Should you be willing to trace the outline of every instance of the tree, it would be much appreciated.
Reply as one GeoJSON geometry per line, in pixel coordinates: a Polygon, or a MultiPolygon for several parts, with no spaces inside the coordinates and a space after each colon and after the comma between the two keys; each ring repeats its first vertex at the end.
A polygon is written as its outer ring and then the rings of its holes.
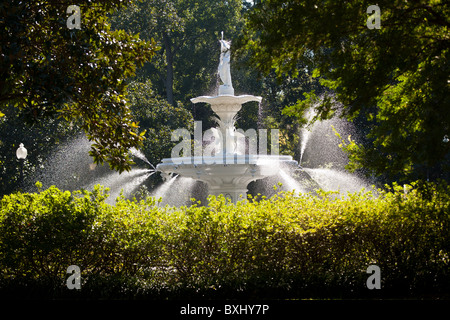
{"type": "Polygon", "coordinates": [[[178,15],[176,5],[178,1],[168,0],[146,0],[132,3],[134,4],[116,13],[113,17],[113,25],[117,28],[122,28],[137,33],[138,31],[143,39],[151,39],[155,38],[161,48],[159,55],[163,61],[159,59],[153,63],[150,73],[155,73],[160,79],[166,94],[167,100],[170,104],[174,104],[173,86],[174,68],[174,59],[173,35],[183,31],[183,21],[178,15]]]}
{"type": "Polygon", "coordinates": [[[174,146],[180,142],[171,142],[171,137],[172,131],[181,128],[185,128],[193,132],[193,121],[192,116],[186,109],[181,106],[174,106],[170,104],[164,99],[158,96],[153,92],[151,83],[148,81],[144,83],[140,82],[132,82],[129,87],[129,94],[132,113],[134,118],[139,122],[141,127],[146,129],[145,140],[141,149],[151,163],[155,164],[159,163],[162,159],[171,157],[171,151],[174,146]]]}
{"type": "Polygon", "coordinates": [[[192,0],[143,0],[118,12],[113,18],[113,25],[117,28],[128,30],[135,33],[139,32],[142,39],[149,39],[154,38],[161,48],[154,60],[144,66],[138,73],[139,78],[150,79],[156,93],[160,96],[165,97],[170,104],[174,105],[179,101],[188,105],[190,97],[210,91],[215,86],[217,81],[214,75],[216,74],[220,47],[218,41],[223,30],[227,39],[236,38],[243,26],[243,20],[241,14],[243,7],[242,0],[233,0],[229,1],[215,0],[200,1],[192,0]]]}
{"type": "Polygon", "coordinates": [[[154,42],[141,40],[137,35],[131,35],[122,30],[111,30],[106,15],[133,1],[111,0],[94,3],[88,0],[78,1],[81,12],[81,29],[69,29],[67,7],[74,3],[70,1],[60,0],[25,1],[13,0],[0,3],[0,110],[4,110],[11,105],[18,109],[27,123],[36,123],[45,118],[62,118],[68,122],[80,120],[82,129],[86,131],[88,138],[94,142],[91,153],[96,163],[108,162],[111,167],[120,171],[128,170],[132,161],[128,154],[128,149],[142,145],[143,137],[138,132],[138,125],[134,122],[125,97],[126,89],[126,79],[134,75],[136,67],[149,60],[157,48],[154,42]]]}
{"type": "MultiPolygon", "coordinates": [[[[349,169],[364,168],[375,174],[401,178],[412,177],[425,167],[424,173],[434,166],[442,165],[450,151],[450,144],[442,142],[444,135],[450,133],[449,92],[449,12],[448,3],[439,0],[431,1],[418,0],[412,1],[377,1],[381,12],[379,29],[368,29],[368,20],[374,19],[367,12],[367,8],[372,5],[372,1],[358,0],[348,1],[328,0],[318,3],[312,0],[295,1],[265,0],[253,7],[248,16],[247,30],[244,41],[246,50],[250,49],[255,52],[252,63],[266,73],[274,69],[278,76],[288,72],[298,74],[298,63],[307,64],[314,74],[336,97],[343,104],[342,115],[350,120],[365,117],[369,126],[368,138],[371,143],[363,145],[350,140],[342,145],[350,157],[349,169]]],[[[307,99],[288,109],[289,114],[301,118],[303,111],[317,99],[317,95],[312,91],[307,99]]],[[[316,109],[321,118],[331,118],[338,109],[330,103],[329,94],[324,103],[319,103],[316,109]]]]}
{"type": "Polygon", "coordinates": [[[6,109],[4,109],[4,115],[0,120],[0,197],[2,196],[27,187],[27,185],[21,185],[19,180],[20,170],[23,170],[23,175],[27,178],[31,176],[45,165],[45,161],[53,150],[54,146],[79,133],[80,128],[75,121],[68,126],[64,119],[44,119],[31,125],[25,124],[20,110],[18,110],[11,105],[6,109]],[[19,161],[24,161],[16,158],[16,151],[20,143],[24,143],[28,151],[28,155],[21,169],[18,165],[19,161]]]}

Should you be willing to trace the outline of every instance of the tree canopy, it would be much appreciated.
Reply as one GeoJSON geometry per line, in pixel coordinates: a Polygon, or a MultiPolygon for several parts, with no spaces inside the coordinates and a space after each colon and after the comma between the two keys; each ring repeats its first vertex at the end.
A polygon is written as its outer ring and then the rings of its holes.
{"type": "Polygon", "coordinates": [[[189,130],[193,130],[193,119],[191,113],[183,107],[171,105],[168,101],[163,98],[158,96],[153,90],[150,81],[140,82],[131,82],[129,89],[129,99],[133,116],[139,123],[142,128],[146,128],[145,137],[141,150],[152,164],[157,164],[164,158],[170,157],[172,148],[178,143],[171,140],[172,131],[181,128],[185,128],[189,130]]]}
{"type": "Polygon", "coordinates": [[[236,38],[241,31],[244,23],[241,13],[243,9],[242,0],[232,0],[228,1],[216,0],[197,1],[193,0],[142,0],[118,12],[112,17],[113,26],[117,28],[140,34],[141,39],[154,39],[161,48],[153,60],[138,72],[139,77],[150,80],[155,91],[159,95],[166,98],[170,104],[175,105],[179,100],[183,103],[189,102],[189,98],[209,90],[217,83],[214,76],[217,71],[218,58],[220,51],[219,40],[223,30],[227,39],[236,38]]]}
{"type": "Polygon", "coordinates": [[[364,168],[371,173],[412,179],[433,169],[440,172],[450,169],[450,143],[445,142],[444,135],[450,136],[450,115],[447,111],[449,91],[449,7],[442,1],[379,1],[380,28],[369,29],[367,23],[371,18],[367,10],[373,3],[363,0],[342,1],[280,0],[245,1],[193,0],[131,0],[79,1],[81,22],[79,30],[68,27],[70,1],[45,0],[29,2],[14,0],[0,3],[0,148],[4,151],[0,160],[4,171],[17,172],[17,163],[10,158],[20,142],[24,142],[40,155],[31,159],[37,167],[45,154],[45,143],[53,144],[80,127],[94,143],[91,152],[95,162],[108,162],[113,169],[128,170],[132,163],[128,150],[139,147],[153,163],[165,156],[171,145],[169,131],[178,127],[188,127],[192,118],[202,122],[205,130],[214,124],[209,106],[191,104],[189,99],[197,95],[213,93],[218,83],[217,72],[221,31],[232,41],[232,74],[236,94],[254,94],[263,96],[263,105],[247,104],[238,114],[237,127],[242,128],[280,128],[280,152],[299,158],[299,128],[306,123],[304,116],[306,109],[316,108],[318,120],[340,115],[354,121],[367,138],[357,142],[353,138],[341,137],[342,147],[350,157],[349,170],[364,168]],[[29,130],[22,126],[24,122],[32,126],[29,130]]]}
{"type": "Polygon", "coordinates": [[[120,171],[128,170],[132,161],[128,156],[128,149],[141,145],[143,138],[138,131],[138,124],[134,122],[126,98],[126,79],[134,75],[137,67],[152,57],[157,48],[155,42],[142,40],[136,35],[131,35],[122,30],[112,30],[106,16],[124,5],[131,4],[131,0],[112,0],[95,2],[88,0],[78,1],[81,23],[79,29],[69,28],[67,8],[73,2],[62,0],[24,1],[12,0],[0,3],[0,111],[5,110],[12,104],[29,124],[36,124],[46,118],[62,118],[68,122],[79,121],[81,128],[85,130],[89,139],[94,141],[91,152],[95,162],[108,162],[111,167],[120,171]]]}
{"type": "MultiPolygon", "coordinates": [[[[420,167],[427,169],[448,160],[450,144],[443,141],[444,136],[450,133],[449,92],[449,3],[437,0],[431,1],[417,0],[413,1],[383,0],[377,2],[381,12],[379,29],[367,27],[368,20],[373,19],[366,9],[374,2],[362,0],[343,1],[335,0],[316,1],[310,0],[296,1],[264,0],[259,2],[249,12],[243,44],[241,50],[250,50],[254,52],[252,63],[267,74],[273,70],[279,75],[287,73],[298,74],[298,65],[307,65],[312,73],[328,90],[328,98],[315,105],[320,118],[328,118],[337,113],[338,106],[328,102],[332,93],[339,102],[340,115],[352,119],[364,116],[368,130],[369,144],[356,144],[353,140],[345,141],[343,146],[349,154],[350,160],[349,169],[365,167],[373,173],[401,177],[407,177],[420,167]]],[[[286,114],[302,118],[304,111],[318,100],[318,94],[310,92],[305,99],[285,110],[286,114]]]]}

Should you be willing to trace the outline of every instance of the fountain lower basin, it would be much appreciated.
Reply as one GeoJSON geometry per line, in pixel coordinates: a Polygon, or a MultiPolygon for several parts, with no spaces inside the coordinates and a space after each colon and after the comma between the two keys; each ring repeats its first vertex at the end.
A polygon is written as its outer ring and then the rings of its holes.
{"type": "Polygon", "coordinates": [[[200,157],[166,158],[155,168],[167,177],[174,174],[178,174],[185,177],[189,177],[207,184],[209,189],[208,193],[217,196],[222,194],[234,203],[242,199],[246,199],[247,187],[250,182],[270,176],[277,175],[282,167],[287,165],[298,166],[297,161],[294,161],[291,156],[273,155],[250,155],[229,154],[210,157],[200,157]]]}

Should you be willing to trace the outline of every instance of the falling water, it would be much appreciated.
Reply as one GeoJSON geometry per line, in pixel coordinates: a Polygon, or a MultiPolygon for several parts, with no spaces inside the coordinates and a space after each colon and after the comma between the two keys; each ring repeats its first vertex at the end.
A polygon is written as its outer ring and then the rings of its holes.
{"type": "Polygon", "coordinates": [[[283,185],[285,187],[290,191],[295,191],[295,193],[304,193],[308,191],[296,180],[289,174],[287,173],[285,169],[281,169],[279,173],[279,175],[282,181],[280,181],[283,185]]]}
{"type": "Polygon", "coordinates": [[[354,174],[345,172],[345,166],[348,162],[348,157],[339,147],[339,141],[333,131],[333,127],[344,136],[350,134],[357,137],[357,133],[352,123],[338,117],[327,120],[311,122],[315,114],[314,107],[306,111],[305,115],[308,125],[300,131],[301,138],[300,151],[300,163],[303,169],[296,171],[295,169],[283,168],[277,176],[263,179],[251,185],[251,194],[261,193],[269,196],[273,195],[273,188],[278,182],[282,182],[282,188],[277,188],[276,192],[282,190],[306,193],[310,192],[314,194],[314,190],[321,189],[328,191],[335,191],[342,195],[359,191],[363,189],[367,190],[371,190],[370,183],[354,174]]]}
{"type": "MultiPolygon", "coordinates": [[[[300,133],[301,138],[300,147],[300,156],[299,165],[301,165],[304,152],[305,152],[306,146],[310,136],[312,128],[301,128],[300,133]]],[[[314,110],[315,109],[311,108],[306,112],[305,116],[308,124],[310,123],[310,122],[313,118],[315,114],[314,110]]]]}
{"type": "Polygon", "coordinates": [[[130,197],[135,190],[148,178],[156,172],[150,169],[132,169],[131,171],[119,173],[120,172],[113,172],[106,176],[98,179],[83,187],[84,189],[91,190],[98,184],[102,185],[110,189],[109,192],[110,196],[107,200],[108,203],[114,203],[117,197],[122,193],[125,198],[130,197]]]}
{"type": "Polygon", "coordinates": [[[279,171],[277,175],[271,176],[251,182],[248,186],[248,193],[254,196],[260,194],[266,196],[268,199],[281,191],[285,191],[290,192],[295,191],[295,194],[302,193],[306,193],[310,191],[300,182],[296,180],[292,175],[289,168],[283,166],[279,171]],[[278,184],[281,183],[281,186],[278,184]]]}
{"type": "Polygon", "coordinates": [[[189,204],[192,196],[192,191],[193,187],[196,182],[194,179],[186,177],[179,177],[175,182],[170,189],[170,192],[166,196],[170,202],[170,204],[176,206],[180,206],[189,204]]]}
{"type": "Polygon", "coordinates": [[[166,195],[170,189],[170,188],[175,181],[176,178],[177,180],[178,175],[175,175],[168,180],[166,181],[157,188],[152,192],[152,196],[158,199],[158,198],[162,198],[165,199],[166,195]]]}
{"type": "Polygon", "coordinates": [[[89,151],[91,147],[91,142],[83,135],[79,136],[57,146],[53,151],[50,156],[46,159],[33,176],[29,177],[30,185],[26,188],[30,193],[35,191],[34,183],[38,181],[42,182],[44,189],[54,185],[61,189],[70,190],[74,190],[82,184],[88,183],[92,178],[96,166],[89,155],[89,151]]]}
{"type": "Polygon", "coordinates": [[[262,129],[263,127],[263,109],[262,102],[259,102],[258,107],[258,114],[257,127],[258,129],[262,129]]]}
{"type": "Polygon", "coordinates": [[[177,175],[166,181],[153,192],[152,196],[156,198],[162,198],[162,205],[180,206],[192,204],[190,200],[193,196],[194,185],[198,182],[193,179],[188,177],[184,177],[177,175]]]}
{"type": "Polygon", "coordinates": [[[154,169],[152,170],[156,170],[154,166],[149,161],[141,151],[136,149],[134,147],[130,149],[130,151],[133,156],[142,160],[148,164],[154,169]]]}
{"type": "Polygon", "coordinates": [[[364,188],[364,189],[369,190],[371,187],[363,180],[356,176],[356,175],[341,171],[332,169],[320,168],[316,168],[312,169],[308,168],[304,168],[304,171],[309,174],[312,179],[325,191],[337,191],[342,194],[346,194],[348,192],[352,193],[357,192],[364,188]]]}
{"type": "Polygon", "coordinates": [[[54,185],[60,189],[72,191],[80,189],[92,190],[94,186],[99,184],[109,188],[110,195],[107,200],[108,203],[113,203],[120,194],[122,190],[125,197],[129,197],[151,176],[155,173],[154,167],[139,150],[131,150],[132,155],[141,159],[152,168],[133,168],[128,172],[119,173],[110,169],[107,165],[95,165],[89,153],[92,144],[83,134],[56,147],[52,154],[42,165],[35,175],[29,178],[30,184],[27,188],[27,191],[32,192],[36,191],[34,184],[37,181],[42,182],[44,189],[54,185]]]}

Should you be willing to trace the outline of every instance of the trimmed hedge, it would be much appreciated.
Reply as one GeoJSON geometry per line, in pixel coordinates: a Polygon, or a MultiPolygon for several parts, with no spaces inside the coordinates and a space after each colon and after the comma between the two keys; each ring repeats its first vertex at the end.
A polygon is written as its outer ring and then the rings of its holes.
{"type": "Polygon", "coordinates": [[[318,191],[317,195],[282,193],[269,199],[262,197],[240,202],[236,205],[226,203],[223,197],[210,197],[208,206],[194,206],[178,208],[163,207],[153,198],[131,201],[119,198],[114,206],[106,204],[107,191],[98,185],[92,192],[84,191],[73,192],[61,191],[54,187],[34,193],[16,193],[4,197],[0,202],[0,291],[3,296],[37,298],[117,298],[121,299],[214,298],[382,298],[449,298],[450,277],[449,268],[450,238],[450,187],[444,183],[416,183],[405,193],[403,187],[394,185],[390,190],[384,191],[350,194],[340,199],[335,194],[318,191]],[[70,290],[66,288],[67,268],[70,264],[80,266],[82,279],[81,290],[70,290]],[[381,268],[381,290],[369,290],[366,286],[368,266],[374,264],[381,268]]]}

